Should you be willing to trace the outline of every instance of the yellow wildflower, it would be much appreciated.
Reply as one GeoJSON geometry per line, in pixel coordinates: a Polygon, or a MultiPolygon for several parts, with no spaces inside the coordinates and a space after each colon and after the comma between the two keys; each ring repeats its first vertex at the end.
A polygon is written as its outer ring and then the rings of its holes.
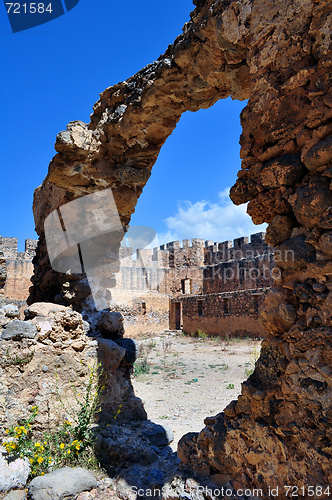
{"type": "Polygon", "coordinates": [[[60,447],[61,450],[65,448],[65,444],[63,442],[62,444],[61,442],[60,447]]]}
{"type": "Polygon", "coordinates": [[[7,428],[5,432],[7,433],[5,434],[9,434],[9,430],[7,428]]]}
{"type": "Polygon", "coordinates": [[[40,464],[44,461],[44,458],[43,457],[39,457],[37,461],[38,461],[39,465],[40,464]]]}
{"type": "Polygon", "coordinates": [[[41,443],[37,442],[35,443],[35,447],[39,448],[41,445],[41,443]]]}
{"type": "Polygon", "coordinates": [[[30,457],[29,461],[32,465],[34,461],[32,458],[31,459],[30,457]]]}
{"type": "Polygon", "coordinates": [[[72,423],[70,421],[66,420],[65,423],[66,425],[70,425],[71,427],[72,423]]]}
{"type": "Polygon", "coordinates": [[[67,454],[70,454],[71,452],[71,450],[69,448],[67,451],[67,454]]]}
{"type": "Polygon", "coordinates": [[[76,445],[76,450],[79,450],[80,449],[80,445],[78,445],[80,444],[76,445]]]}

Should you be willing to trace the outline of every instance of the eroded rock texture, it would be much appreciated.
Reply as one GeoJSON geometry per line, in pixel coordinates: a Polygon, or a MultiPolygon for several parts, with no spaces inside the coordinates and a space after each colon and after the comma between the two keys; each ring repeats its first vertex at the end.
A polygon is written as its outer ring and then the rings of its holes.
{"type": "Polygon", "coordinates": [[[130,339],[119,339],[111,334],[106,338],[86,336],[90,325],[83,321],[81,314],[67,307],[49,303],[36,303],[25,310],[25,321],[16,318],[19,314],[18,309],[11,305],[0,308],[0,438],[4,436],[5,430],[30,415],[29,408],[36,405],[39,409],[34,430],[39,431],[52,429],[67,419],[72,420],[84,401],[90,379],[93,384],[93,395],[95,390],[97,379],[95,375],[97,371],[101,371],[99,383],[104,388],[100,395],[101,410],[98,414],[98,420],[103,423],[114,423],[114,415],[120,421],[132,419],[146,420],[146,414],[140,399],[134,396],[129,374],[131,367],[135,360],[135,354],[130,353],[130,339]],[[121,403],[121,414],[116,414],[121,403]],[[102,364],[103,371],[99,370],[102,364]]]}
{"type": "Polygon", "coordinates": [[[329,403],[331,392],[332,218],[331,202],[332,112],[331,81],[331,4],[326,0],[267,0],[197,1],[197,6],[183,32],[159,59],[128,80],[105,90],[94,108],[90,125],[74,121],[57,137],[56,148],[58,153],[51,162],[47,178],[35,194],[34,209],[37,230],[40,236],[31,301],[56,299],[81,308],[88,293],[81,275],[74,282],[49,270],[43,232],[43,219],[57,207],[80,196],[112,186],[123,225],[127,225],[161,147],[184,111],[209,107],[220,98],[250,99],[241,116],[243,131],[241,138],[242,167],[231,193],[232,200],[238,205],[249,201],[248,212],[255,223],[268,222],[267,240],[279,250],[281,274],[263,308],[262,320],[269,335],[254,373],[243,386],[242,395],[222,413],[206,420],[206,428],[199,434],[186,435],[179,444],[179,454],[184,462],[204,474],[222,473],[233,478],[235,483],[262,487],[267,495],[267,486],[331,484],[331,427],[332,413],[329,403]]]}

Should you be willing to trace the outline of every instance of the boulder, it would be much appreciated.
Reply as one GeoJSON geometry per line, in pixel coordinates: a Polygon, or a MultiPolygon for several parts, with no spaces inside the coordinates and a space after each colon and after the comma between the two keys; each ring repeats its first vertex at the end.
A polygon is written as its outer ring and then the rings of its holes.
{"type": "Polygon", "coordinates": [[[42,316],[47,317],[50,313],[57,312],[71,311],[71,309],[67,307],[59,305],[53,303],[43,302],[39,302],[31,305],[24,310],[24,314],[26,319],[32,319],[36,317],[37,316],[42,316]]]}
{"type": "Polygon", "coordinates": [[[9,304],[4,306],[1,309],[7,318],[17,318],[21,315],[17,306],[13,304],[9,304]]]}
{"type": "Polygon", "coordinates": [[[273,247],[275,247],[281,244],[291,237],[292,230],[294,226],[294,222],[292,217],[288,216],[277,215],[269,225],[266,232],[265,242],[269,244],[273,247]]]}
{"type": "Polygon", "coordinates": [[[84,491],[89,491],[92,489],[97,487],[97,482],[92,473],[82,468],[72,468],[66,467],[54,471],[43,476],[37,477],[32,480],[29,486],[28,491],[31,500],[61,500],[71,496],[74,496],[84,491]]]}
{"type": "Polygon", "coordinates": [[[11,490],[15,488],[24,488],[26,484],[30,471],[30,465],[27,459],[18,459],[8,463],[4,456],[4,449],[0,447],[0,492],[6,492],[11,490]]]}
{"type": "Polygon", "coordinates": [[[37,328],[33,323],[29,321],[13,320],[6,326],[5,330],[3,330],[1,338],[5,340],[20,340],[24,338],[34,339],[37,333],[37,328]]]}
{"type": "Polygon", "coordinates": [[[109,311],[104,313],[98,322],[97,326],[101,332],[104,337],[112,339],[118,337],[122,337],[124,333],[124,318],[121,312],[113,312],[109,311]]]}
{"type": "Polygon", "coordinates": [[[169,445],[174,439],[174,435],[171,429],[167,425],[163,425],[151,422],[147,424],[146,428],[142,431],[142,435],[148,438],[151,444],[154,446],[160,447],[169,445]]]}
{"type": "Polygon", "coordinates": [[[284,242],[275,252],[274,256],[276,264],[283,269],[289,271],[295,271],[306,267],[308,263],[313,262],[316,256],[315,248],[309,244],[305,242],[305,236],[301,235],[290,239],[284,242]]]}
{"type": "Polygon", "coordinates": [[[130,365],[134,364],[138,356],[138,348],[137,344],[134,340],[127,338],[121,338],[119,339],[115,339],[114,342],[121,347],[125,349],[126,349],[125,360],[126,364],[130,365]]]}

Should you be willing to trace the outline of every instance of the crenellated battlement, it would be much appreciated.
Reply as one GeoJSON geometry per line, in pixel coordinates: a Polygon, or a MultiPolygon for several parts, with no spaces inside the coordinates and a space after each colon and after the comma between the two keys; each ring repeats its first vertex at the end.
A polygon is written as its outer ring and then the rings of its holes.
{"type": "Polygon", "coordinates": [[[237,238],[232,241],[216,242],[196,238],[191,240],[187,239],[182,241],[182,247],[180,241],[173,241],[152,249],[141,249],[137,251],[137,258],[133,258],[134,249],[127,247],[121,247],[119,255],[123,265],[127,267],[141,267],[143,262],[145,267],[149,267],[153,268],[158,267],[172,268],[183,261],[189,265],[204,266],[245,259],[252,259],[256,257],[273,251],[270,246],[265,243],[265,233],[261,232],[253,234],[249,237],[245,237],[237,238]]]}
{"type": "MultiPolygon", "coordinates": [[[[261,232],[247,237],[237,238],[232,241],[216,242],[196,238],[179,241],[173,241],[152,249],[138,249],[136,253],[129,247],[121,247],[119,253],[121,264],[120,272],[116,276],[116,289],[135,290],[142,290],[147,289],[151,286],[165,294],[169,294],[173,296],[191,293],[215,292],[221,289],[231,289],[245,288],[250,285],[252,280],[246,277],[244,270],[261,267],[262,263],[270,269],[269,262],[273,260],[273,249],[265,243],[265,233],[261,232]],[[227,280],[219,278],[225,274],[227,280]],[[229,277],[233,273],[231,283],[229,277]]],[[[3,285],[4,291],[14,299],[17,295],[21,298],[27,296],[32,272],[32,260],[35,255],[37,241],[32,239],[25,240],[25,252],[18,252],[17,245],[17,238],[0,237],[0,251],[3,261],[2,267],[3,285]],[[6,274],[6,285],[3,284],[6,274]]]]}
{"type": "Polygon", "coordinates": [[[25,239],[25,252],[18,252],[18,239],[10,237],[0,237],[0,249],[3,253],[5,260],[19,260],[32,261],[33,257],[34,257],[38,241],[31,239],[25,239]]]}

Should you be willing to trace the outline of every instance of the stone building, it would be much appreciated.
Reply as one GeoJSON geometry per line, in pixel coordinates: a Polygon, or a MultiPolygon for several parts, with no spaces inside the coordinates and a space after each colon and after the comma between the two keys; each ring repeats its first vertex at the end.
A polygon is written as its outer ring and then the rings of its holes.
{"type": "Polygon", "coordinates": [[[193,246],[200,257],[197,262],[198,266],[191,270],[187,260],[188,247],[179,248],[179,242],[175,242],[168,250],[175,256],[170,261],[170,268],[173,261],[175,266],[169,270],[174,281],[169,280],[172,284],[170,306],[170,329],[181,329],[187,333],[194,334],[200,330],[212,335],[243,335],[264,336],[264,330],[258,321],[258,309],[272,284],[272,275],[274,271],[274,259],[272,249],[265,242],[265,233],[258,233],[251,236],[250,240],[246,237],[220,243],[213,243],[209,241],[194,240],[193,246]]]}
{"type": "Polygon", "coordinates": [[[32,260],[35,255],[35,251],[37,246],[37,241],[30,239],[25,240],[25,252],[18,252],[17,247],[17,238],[0,237],[0,297],[16,302],[26,301],[28,297],[31,284],[30,280],[33,273],[33,267],[32,260]]]}
{"type": "Polygon", "coordinates": [[[139,250],[135,259],[132,258],[133,250],[129,247],[120,249],[121,268],[116,277],[116,286],[112,291],[113,303],[124,303],[137,308],[138,313],[144,314],[157,308],[164,310],[169,309],[169,329],[183,330],[187,333],[196,334],[200,329],[211,335],[245,335],[264,336],[264,330],[258,321],[258,309],[272,283],[272,274],[276,272],[272,248],[265,243],[265,233],[256,233],[249,238],[243,237],[221,243],[215,243],[200,239],[184,240],[182,246],[180,241],[175,241],[154,249],[139,250]]]}
{"type": "MultiPolygon", "coordinates": [[[[215,243],[200,239],[184,240],[181,247],[180,241],[174,241],[153,249],[138,249],[135,258],[133,248],[121,247],[119,255],[121,264],[120,270],[116,275],[116,285],[111,291],[111,308],[123,311],[126,318],[126,328],[128,333],[136,332],[139,325],[143,328],[157,323],[160,329],[182,330],[190,334],[196,334],[200,330],[212,335],[243,335],[264,336],[264,330],[258,321],[258,311],[264,297],[272,284],[272,274],[274,267],[274,259],[271,247],[265,243],[265,233],[259,233],[246,237],[238,238],[231,242],[215,243]]],[[[37,244],[36,240],[25,240],[25,252],[17,252],[17,238],[1,238],[3,261],[2,268],[7,276],[3,281],[3,296],[10,301],[25,301],[28,297],[33,269],[32,261],[37,244]]]]}

